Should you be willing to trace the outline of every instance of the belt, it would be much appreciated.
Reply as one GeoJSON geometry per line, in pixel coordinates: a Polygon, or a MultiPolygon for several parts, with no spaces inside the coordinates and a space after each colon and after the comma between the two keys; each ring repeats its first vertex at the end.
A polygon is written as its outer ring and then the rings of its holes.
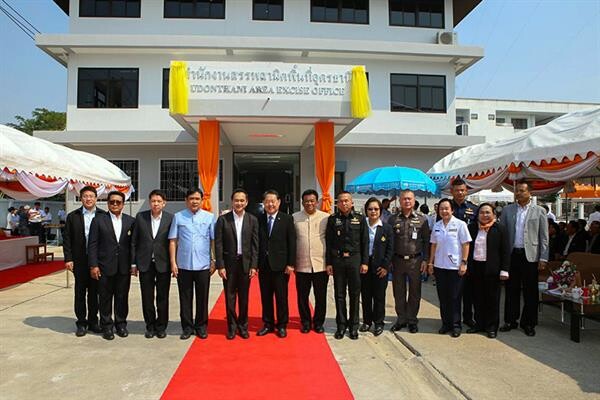
{"type": "Polygon", "coordinates": [[[513,252],[518,253],[524,253],[525,251],[525,249],[523,248],[513,248],[513,252]]]}
{"type": "Polygon", "coordinates": [[[347,258],[351,257],[356,254],[355,252],[347,251],[338,251],[337,253],[337,257],[342,258],[347,258]]]}
{"type": "Polygon", "coordinates": [[[402,258],[404,260],[408,260],[416,258],[421,256],[421,253],[412,254],[404,255],[396,253],[395,255],[398,257],[402,258]]]}

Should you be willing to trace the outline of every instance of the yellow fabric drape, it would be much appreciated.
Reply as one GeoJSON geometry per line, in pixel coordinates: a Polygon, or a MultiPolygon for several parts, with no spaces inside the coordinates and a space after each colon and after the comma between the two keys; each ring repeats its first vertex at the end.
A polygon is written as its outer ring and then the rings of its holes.
{"type": "Polygon", "coordinates": [[[332,213],[332,199],[330,191],[334,176],[335,170],[335,156],[334,133],[334,125],[330,122],[318,122],[314,124],[315,134],[315,155],[314,153],[316,172],[316,176],[322,192],[322,200],[321,211],[332,213]]]}
{"type": "Polygon", "coordinates": [[[371,105],[369,95],[368,84],[366,76],[365,67],[363,66],[356,66],[352,68],[351,93],[351,113],[353,118],[365,118],[369,116],[371,112],[371,105]]]}
{"type": "Polygon", "coordinates": [[[219,153],[219,149],[220,129],[218,121],[213,120],[209,121],[200,121],[199,123],[197,152],[199,177],[204,192],[202,204],[202,210],[212,211],[211,197],[212,189],[218,175],[219,153]]]}
{"type": "Polygon", "coordinates": [[[171,114],[188,114],[188,103],[189,89],[187,71],[187,64],[183,61],[171,61],[169,77],[169,110],[171,114]]]}

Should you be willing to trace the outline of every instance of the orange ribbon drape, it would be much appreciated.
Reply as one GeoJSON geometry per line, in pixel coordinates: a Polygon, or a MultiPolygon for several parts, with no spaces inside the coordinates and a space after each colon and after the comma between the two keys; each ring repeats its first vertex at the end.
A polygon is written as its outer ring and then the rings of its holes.
{"type": "Polygon", "coordinates": [[[212,211],[211,197],[212,189],[218,175],[219,151],[220,128],[218,121],[210,120],[212,121],[200,121],[199,123],[197,152],[199,177],[204,192],[202,204],[202,210],[212,211]]]}
{"type": "Polygon", "coordinates": [[[330,122],[318,122],[314,124],[315,134],[315,156],[316,176],[322,192],[322,201],[321,210],[330,213],[332,212],[332,199],[330,191],[334,176],[335,170],[335,156],[334,133],[334,125],[330,122]]]}

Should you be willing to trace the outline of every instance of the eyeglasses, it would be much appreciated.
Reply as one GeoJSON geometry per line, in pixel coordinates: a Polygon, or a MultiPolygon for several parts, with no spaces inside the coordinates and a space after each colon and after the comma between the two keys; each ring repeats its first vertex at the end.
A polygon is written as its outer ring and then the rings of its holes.
{"type": "Polygon", "coordinates": [[[378,211],[381,209],[377,208],[368,208],[367,211],[378,211]]]}
{"type": "Polygon", "coordinates": [[[118,205],[122,204],[122,201],[120,200],[111,200],[107,202],[111,205],[118,205]]]}

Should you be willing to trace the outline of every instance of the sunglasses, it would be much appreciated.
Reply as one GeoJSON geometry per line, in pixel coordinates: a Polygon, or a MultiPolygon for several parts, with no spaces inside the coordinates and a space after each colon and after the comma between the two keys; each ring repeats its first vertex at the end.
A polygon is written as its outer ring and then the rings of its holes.
{"type": "Polygon", "coordinates": [[[107,202],[111,205],[119,205],[123,203],[121,200],[111,200],[107,202]]]}

